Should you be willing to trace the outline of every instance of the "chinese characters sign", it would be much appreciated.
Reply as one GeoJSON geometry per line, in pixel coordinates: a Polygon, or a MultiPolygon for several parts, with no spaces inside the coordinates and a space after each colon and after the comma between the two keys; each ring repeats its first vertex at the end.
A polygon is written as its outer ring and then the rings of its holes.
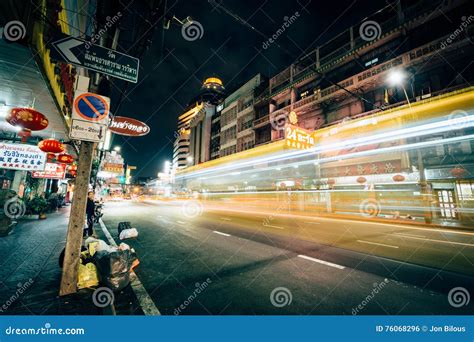
{"type": "Polygon", "coordinates": [[[37,146],[22,144],[12,144],[0,143],[0,168],[17,170],[28,171],[42,170],[45,168],[46,160],[46,153],[42,152],[37,146]]]}
{"type": "Polygon", "coordinates": [[[292,125],[287,125],[285,128],[285,138],[286,146],[292,148],[302,149],[306,149],[315,147],[315,139],[312,132],[303,129],[292,125]]]}
{"type": "Polygon", "coordinates": [[[46,163],[46,165],[44,171],[33,171],[32,173],[32,177],[35,178],[56,179],[63,179],[65,176],[65,172],[66,166],[63,164],[50,163],[46,163]]]}

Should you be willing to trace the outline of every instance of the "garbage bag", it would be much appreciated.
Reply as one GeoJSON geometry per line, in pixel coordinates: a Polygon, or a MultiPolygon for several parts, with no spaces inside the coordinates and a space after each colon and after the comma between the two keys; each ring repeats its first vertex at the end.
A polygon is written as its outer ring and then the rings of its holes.
{"type": "Polygon", "coordinates": [[[111,246],[104,241],[100,239],[92,238],[94,237],[90,237],[85,240],[85,245],[88,249],[91,256],[92,255],[93,256],[97,251],[104,250],[111,252],[115,249],[113,246],[111,246]]]}
{"type": "Polygon", "coordinates": [[[93,263],[89,262],[90,263],[83,264],[79,264],[78,277],[77,285],[78,289],[80,289],[90,287],[98,286],[99,282],[96,266],[93,263]]]}
{"type": "Polygon", "coordinates": [[[101,283],[115,291],[119,291],[128,285],[130,281],[129,274],[132,261],[131,255],[131,251],[127,249],[125,250],[116,249],[112,252],[105,250],[97,251],[94,255],[94,259],[98,270],[99,278],[101,283]]]}
{"type": "Polygon", "coordinates": [[[138,232],[136,228],[132,228],[123,230],[122,231],[119,236],[120,240],[128,239],[132,238],[136,238],[138,236],[138,232]]]}
{"type": "Polygon", "coordinates": [[[120,235],[122,231],[128,229],[132,228],[131,223],[126,221],[122,221],[124,222],[119,222],[118,227],[118,234],[120,235]]]}

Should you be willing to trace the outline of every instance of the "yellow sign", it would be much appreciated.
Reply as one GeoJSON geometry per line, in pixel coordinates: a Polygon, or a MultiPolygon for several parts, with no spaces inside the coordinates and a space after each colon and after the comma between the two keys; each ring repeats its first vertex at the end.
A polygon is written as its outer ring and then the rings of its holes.
{"type": "Polygon", "coordinates": [[[308,131],[298,127],[290,125],[287,125],[285,129],[285,142],[287,147],[301,149],[307,149],[315,147],[315,140],[313,132],[308,131]]]}

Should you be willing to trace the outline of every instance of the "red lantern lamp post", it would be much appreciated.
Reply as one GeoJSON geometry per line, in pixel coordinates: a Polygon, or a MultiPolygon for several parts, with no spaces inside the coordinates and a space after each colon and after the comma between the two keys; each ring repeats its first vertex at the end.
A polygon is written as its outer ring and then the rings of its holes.
{"type": "Polygon", "coordinates": [[[57,162],[64,164],[71,164],[74,160],[74,159],[71,155],[64,153],[60,154],[56,157],[57,162]]]}
{"type": "Polygon", "coordinates": [[[31,136],[31,131],[37,131],[45,129],[49,123],[48,119],[41,113],[31,108],[16,107],[11,109],[5,120],[10,124],[14,126],[22,128],[22,129],[18,134],[22,139],[23,143],[27,141],[27,138],[31,136]]]}
{"type": "Polygon", "coordinates": [[[51,139],[45,139],[38,143],[38,146],[43,152],[56,154],[64,152],[65,148],[63,144],[57,140],[55,139],[49,138],[51,139]]]}

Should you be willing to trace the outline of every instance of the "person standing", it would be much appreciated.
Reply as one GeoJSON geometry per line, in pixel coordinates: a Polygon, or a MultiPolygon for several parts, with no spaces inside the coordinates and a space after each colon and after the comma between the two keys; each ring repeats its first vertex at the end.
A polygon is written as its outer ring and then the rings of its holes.
{"type": "Polygon", "coordinates": [[[87,227],[84,231],[84,237],[91,236],[93,235],[94,217],[95,212],[94,193],[93,191],[89,191],[88,194],[86,209],[87,223],[87,227]]]}

